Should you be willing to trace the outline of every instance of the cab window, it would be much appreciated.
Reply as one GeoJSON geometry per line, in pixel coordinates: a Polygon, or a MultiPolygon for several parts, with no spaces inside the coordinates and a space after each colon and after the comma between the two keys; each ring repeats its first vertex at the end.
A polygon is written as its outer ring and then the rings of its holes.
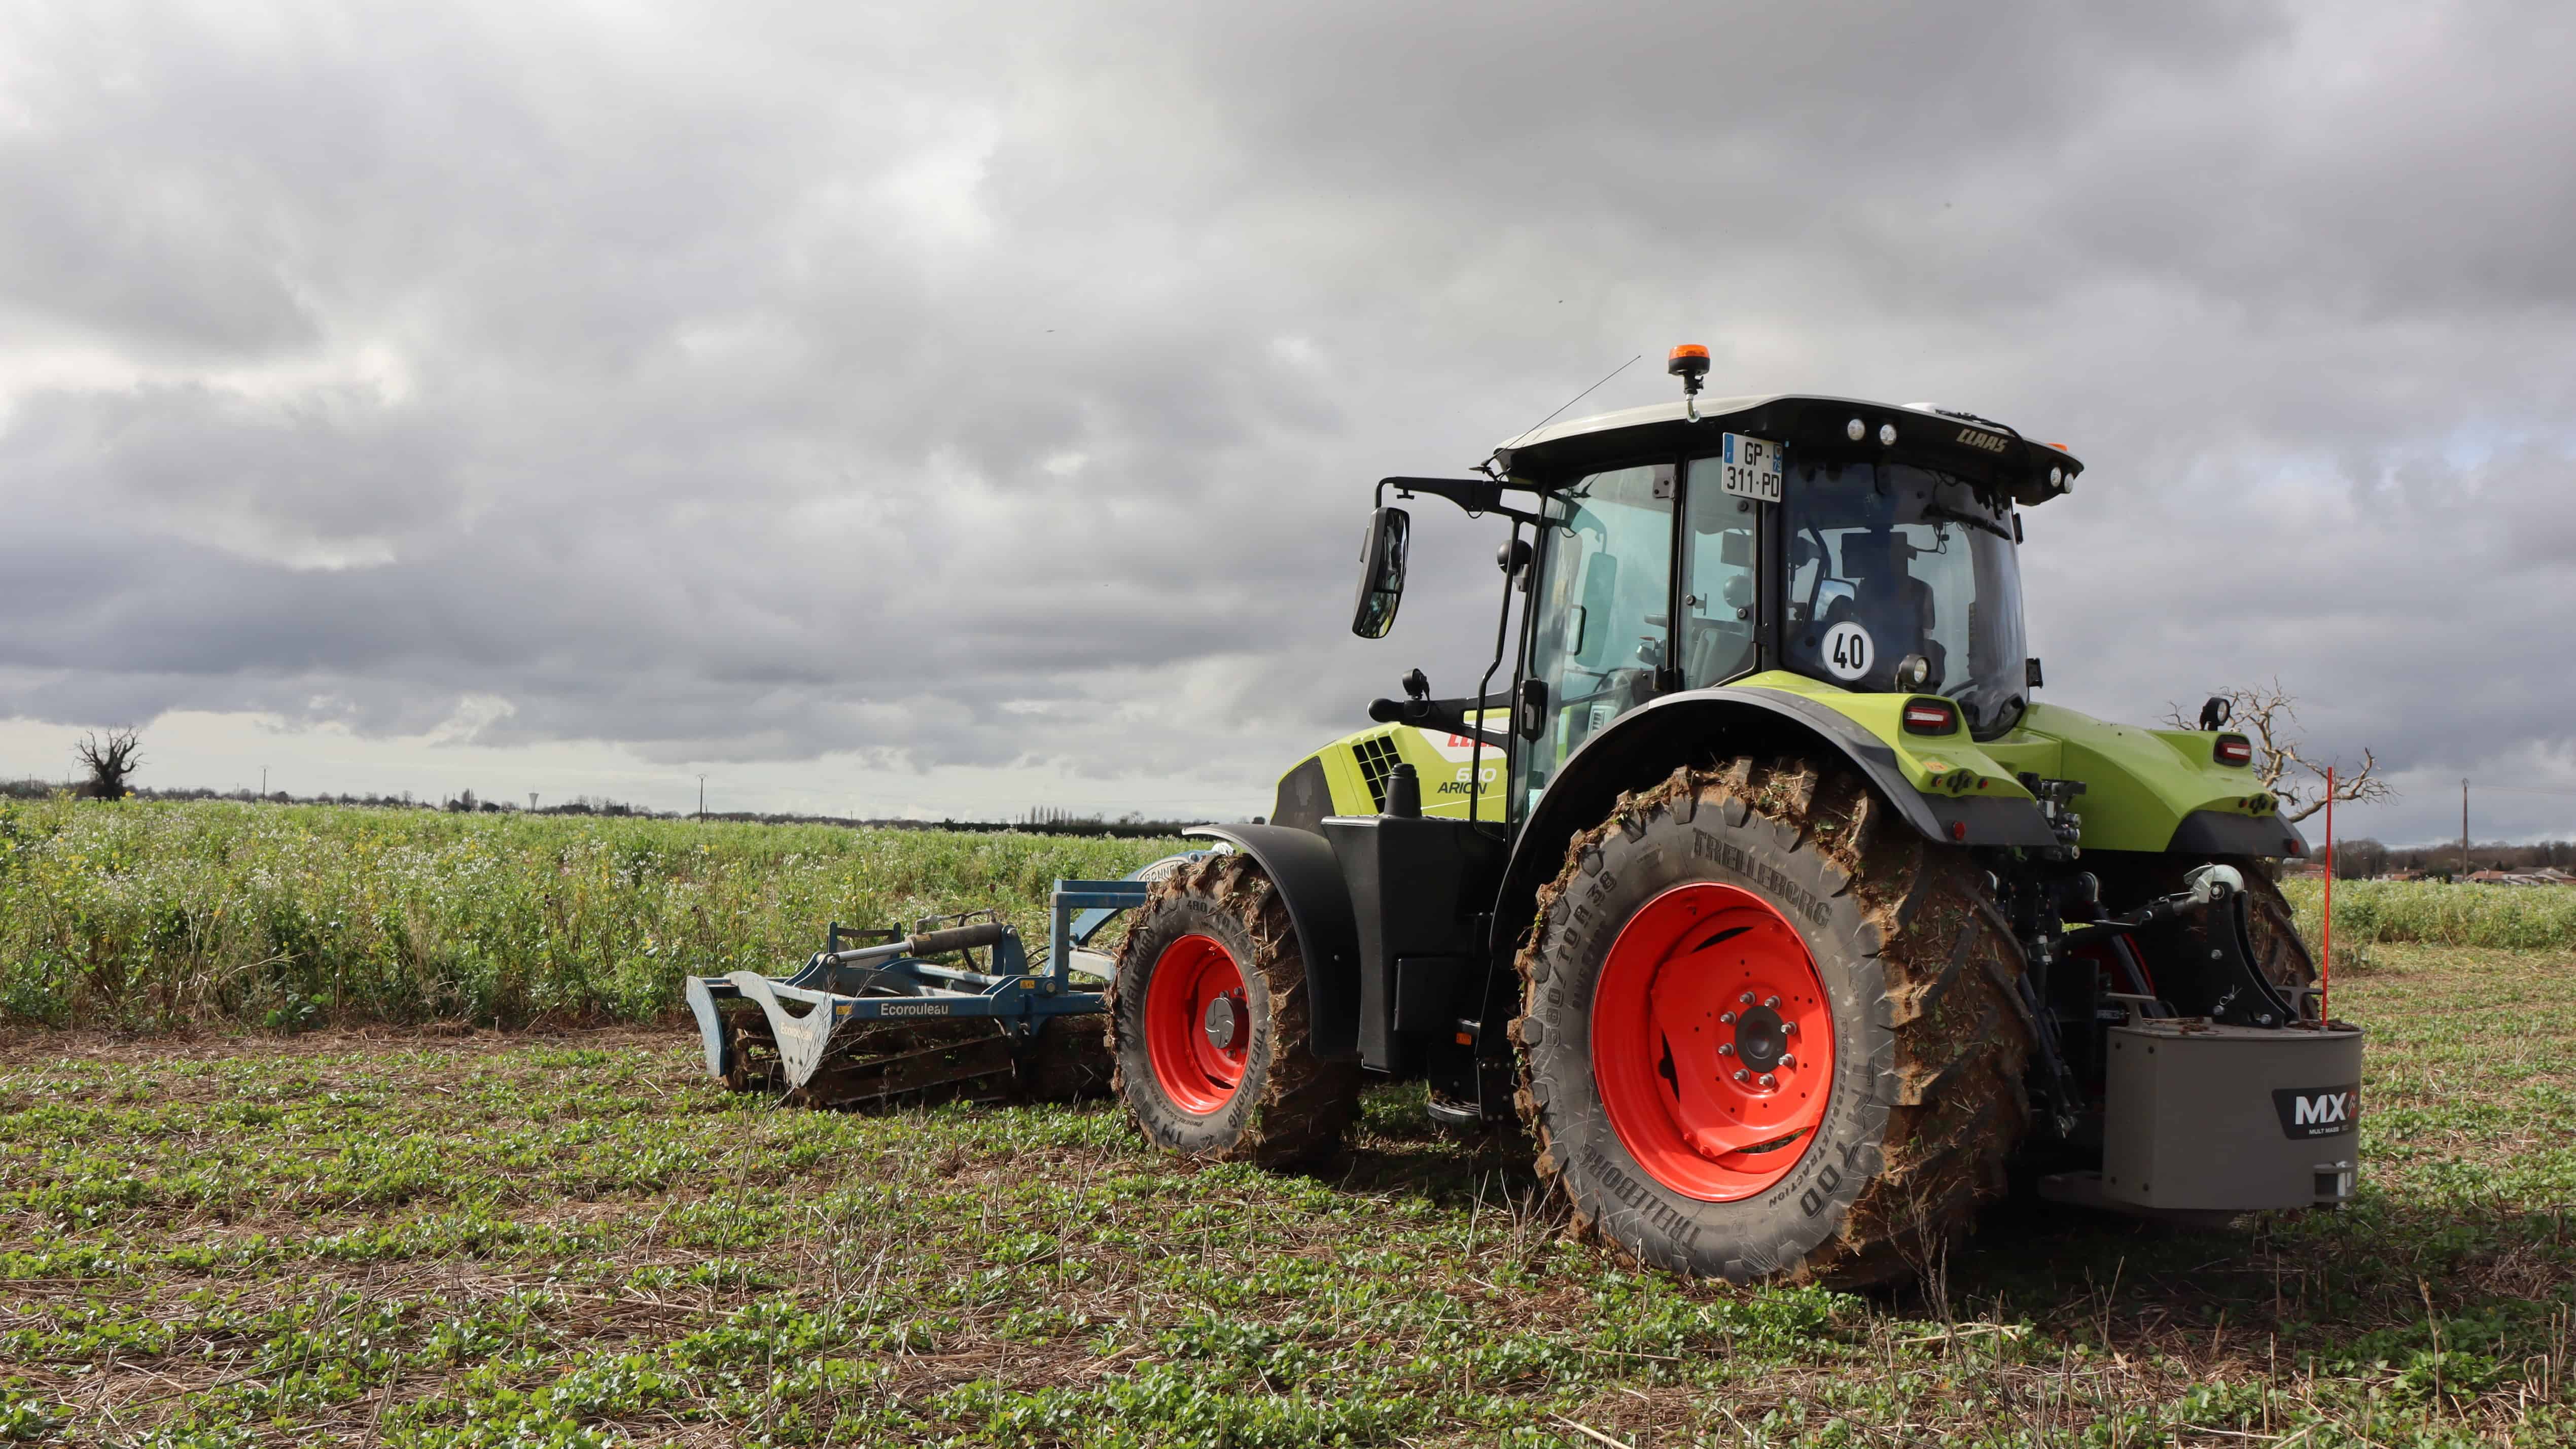
{"type": "Polygon", "coordinates": [[[1667,661],[1675,468],[1668,463],[1597,472],[1549,500],[1550,525],[1543,530],[1529,677],[1546,685],[1549,708],[1545,733],[1522,751],[1525,799],[1533,802],[1560,765],[1595,731],[1654,696],[1657,672],[1667,661]]]}
{"type": "Polygon", "coordinates": [[[1987,739],[2012,727],[2026,707],[2026,665],[2010,501],[1943,473],[1901,463],[1832,465],[1800,470],[1787,492],[1789,565],[1783,654],[1788,667],[1855,691],[1895,691],[1907,659],[1921,660],[1921,690],[1957,701],[1974,736],[1987,739]]]}

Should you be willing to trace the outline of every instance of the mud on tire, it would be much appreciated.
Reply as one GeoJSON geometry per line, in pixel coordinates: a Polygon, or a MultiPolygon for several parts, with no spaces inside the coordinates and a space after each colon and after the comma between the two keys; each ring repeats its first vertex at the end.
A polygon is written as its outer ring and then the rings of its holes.
{"type": "Polygon", "coordinates": [[[1165,1149],[1203,1157],[1285,1167],[1332,1153],[1357,1110],[1362,1081],[1358,1063],[1320,1060],[1310,1048],[1310,1008],[1302,953],[1284,899],[1251,857],[1218,853],[1182,865],[1158,882],[1127,933],[1107,1003],[1107,1046],[1115,1061],[1114,1087],[1143,1135],[1165,1149]],[[1159,1078],[1147,1033],[1156,970],[1174,968],[1201,942],[1213,942],[1239,971],[1244,1025],[1237,1082],[1210,1110],[1193,1110],[1159,1078]]]}
{"type": "Polygon", "coordinates": [[[1979,1204],[2006,1191],[2006,1166],[2030,1118],[2022,1080],[2033,1028],[2018,991],[2021,958],[1966,851],[1924,842],[1852,776],[1795,758],[1733,760],[1712,771],[1681,771],[1651,790],[1623,797],[1603,824],[1572,841],[1562,873],[1538,894],[1537,918],[1518,956],[1525,1011],[1512,1027],[1524,1064],[1519,1105],[1540,1146],[1537,1170],[1569,1200],[1576,1227],[1651,1266],[1739,1282],[1775,1277],[1858,1285],[1915,1273],[1971,1226],[1979,1204]],[[1778,1179],[1727,1202],[1686,1194],[1644,1167],[1612,1121],[1596,1076],[1593,1005],[1615,942],[1646,906],[1677,887],[1718,882],[1758,896],[1797,932],[1827,1004],[1834,1051],[1823,1116],[1778,1179]]]}

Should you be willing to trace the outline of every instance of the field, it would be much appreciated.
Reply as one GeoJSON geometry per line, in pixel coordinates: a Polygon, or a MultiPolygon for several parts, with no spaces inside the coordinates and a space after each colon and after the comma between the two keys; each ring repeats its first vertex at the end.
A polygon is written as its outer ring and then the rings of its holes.
{"type": "MultiPolygon", "coordinates": [[[[202,991],[167,994],[153,1033],[16,1025],[0,1043],[0,1440],[102,1444],[572,1445],[630,1443],[1073,1445],[2405,1444],[2575,1441],[2576,952],[2379,942],[2336,982],[2336,1011],[2374,1030],[2356,1207],[2202,1235],[2008,1205],[1920,1287],[1889,1296],[1677,1283],[1565,1239],[1518,1142],[1465,1143],[1429,1132],[1408,1089],[1381,1089],[1344,1156],[1309,1176],[1193,1164],[1143,1151],[1113,1108],[950,1109],[877,1117],[783,1110],[703,1082],[687,1029],[655,1022],[647,984],[682,940],[802,954],[814,912],[861,917],[833,886],[870,867],[868,838],[781,847],[674,823],[613,826],[587,847],[563,823],[405,816],[297,821],[334,844],[293,845],[292,811],[16,819],[0,907],[44,906],[29,877],[64,882],[121,839],[124,876],[195,875],[220,903],[276,901],[395,940],[414,909],[468,939],[497,919],[612,925],[623,901],[687,901],[638,914],[644,945],[558,950],[583,971],[517,980],[626,983],[595,997],[522,995],[533,1030],[472,1030],[473,1011],[420,1009],[412,1026],[363,1026],[366,989],[295,976],[317,1030],[253,1029],[278,978],[251,929],[200,950],[202,991]],[[557,862],[551,880],[487,876],[485,894],[381,885],[334,861],[353,831],[382,831],[376,860],[557,862]],[[185,871],[156,856],[195,838],[185,871]],[[341,905],[376,888],[373,919],[341,905]],[[314,879],[279,871],[290,845],[314,879]]],[[[1089,844],[927,837],[887,903],[929,910],[964,878],[1006,889],[1089,844]]],[[[107,1007],[45,1012],[98,984],[16,954],[48,940],[13,916],[1,929],[31,1017],[136,1024],[107,1007]]],[[[113,923],[189,906],[178,886],[106,881],[87,921],[113,923]]],[[[126,980],[183,979],[138,946],[126,980]]],[[[396,963],[416,985],[474,957],[396,963]]]]}

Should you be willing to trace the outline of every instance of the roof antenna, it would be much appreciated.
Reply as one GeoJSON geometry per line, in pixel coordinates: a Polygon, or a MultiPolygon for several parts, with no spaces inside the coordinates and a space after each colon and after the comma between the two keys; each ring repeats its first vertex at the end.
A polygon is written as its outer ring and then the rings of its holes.
{"type": "Polygon", "coordinates": [[[1668,359],[1668,373],[1681,378],[1685,396],[1685,407],[1688,420],[1695,423],[1701,419],[1695,402],[1710,366],[1709,353],[1703,345],[1683,344],[1673,348],[1668,359]]]}
{"type": "Polygon", "coordinates": [[[1486,460],[1475,466],[1475,470],[1498,479],[1502,476],[1497,470],[1496,463],[1502,454],[1518,446],[1520,442],[1572,406],[1642,358],[1642,354],[1637,354],[1626,361],[1508,442],[1495,449],[1486,460]]]}

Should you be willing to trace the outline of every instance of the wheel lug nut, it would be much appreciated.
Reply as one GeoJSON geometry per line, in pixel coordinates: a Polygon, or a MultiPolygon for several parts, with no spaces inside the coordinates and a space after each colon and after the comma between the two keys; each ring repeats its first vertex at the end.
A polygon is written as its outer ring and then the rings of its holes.
{"type": "Polygon", "coordinates": [[[1766,998],[1762,1003],[1764,1007],[1776,1010],[1781,1004],[1781,998],[1775,995],[1766,998]]]}
{"type": "Polygon", "coordinates": [[[1734,1052],[1734,1047],[1730,1044],[1721,1043],[1717,1048],[1717,1054],[1721,1056],[1731,1056],[1734,1052]]]}
{"type": "Polygon", "coordinates": [[[1740,1082],[1747,1080],[1748,1074],[1744,1069],[1737,1069],[1733,1074],[1733,1080],[1740,1082]]]}
{"type": "Polygon", "coordinates": [[[1720,1024],[1733,1024],[1736,1020],[1736,1014],[1732,1012],[1725,1012],[1720,1015],[1719,1020],[1720,1024]]]}
{"type": "Polygon", "coordinates": [[[1782,1028],[1784,1035],[1794,1035],[1798,1029],[1797,1024],[1793,1021],[1787,1021],[1782,1024],[1782,1028]]]}
{"type": "Polygon", "coordinates": [[[1784,1053],[1780,1059],[1778,1065],[1783,1068],[1794,1068],[1797,1064],[1794,1054],[1784,1053]]]}
{"type": "Polygon", "coordinates": [[[1765,1088],[1776,1087],[1776,1079],[1771,1073],[1765,1073],[1759,1079],[1759,1085],[1765,1088]]]}
{"type": "Polygon", "coordinates": [[[1755,1003],[1756,999],[1753,993],[1748,991],[1741,994],[1739,998],[1740,1004],[1747,1005],[1751,1005],[1755,1003]]]}

